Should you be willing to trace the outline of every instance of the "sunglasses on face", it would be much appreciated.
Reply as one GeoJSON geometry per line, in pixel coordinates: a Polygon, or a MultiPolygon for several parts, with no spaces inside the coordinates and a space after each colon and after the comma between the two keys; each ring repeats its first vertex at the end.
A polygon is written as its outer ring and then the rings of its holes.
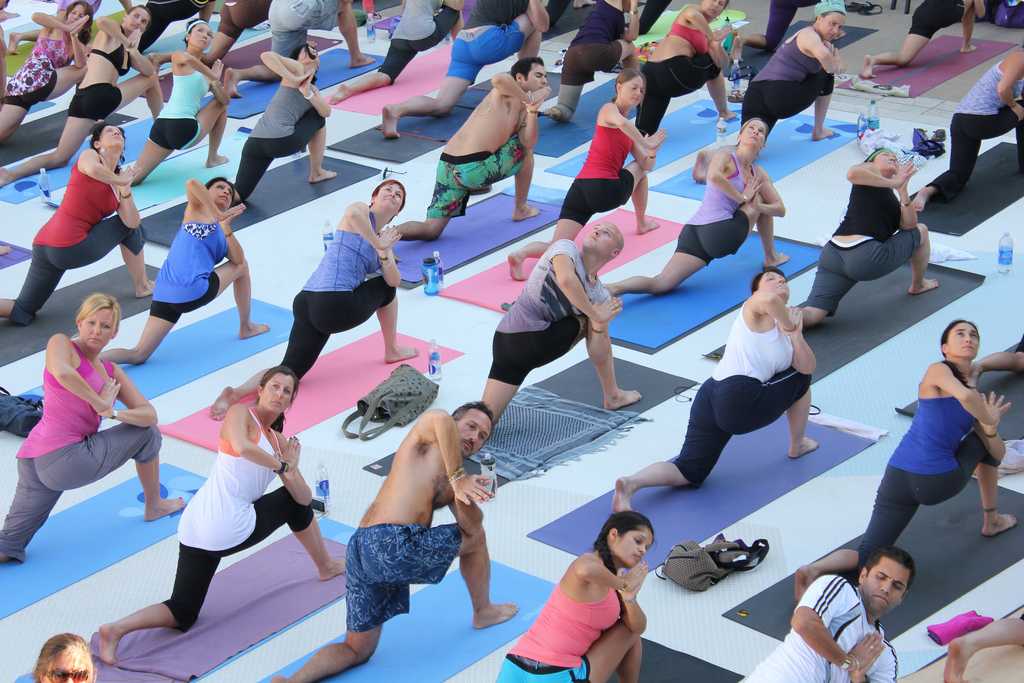
{"type": "Polygon", "coordinates": [[[69,670],[57,669],[49,672],[49,678],[55,681],[62,681],[60,682],[72,681],[75,683],[83,683],[90,678],[90,672],[86,670],[69,670]]]}

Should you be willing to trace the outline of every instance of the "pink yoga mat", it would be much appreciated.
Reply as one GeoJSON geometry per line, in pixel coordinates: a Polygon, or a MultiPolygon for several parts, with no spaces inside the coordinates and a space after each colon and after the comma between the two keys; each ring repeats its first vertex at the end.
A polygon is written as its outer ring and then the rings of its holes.
{"type": "MultiPolygon", "coordinates": [[[[297,400],[286,414],[286,427],[289,434],[305,430],[354,407],[359,400],[391,374],[398,364],[388,364],[383,360],[383,336],[378,332],[320,357],[314,366],[301,382],[297,400]]],[[[159,426],[164,434],[216,451],[221,423],[209,418],[208,406],[195,413],[176,422],[159,426]]],[[[419,356],[406,362],[421,371],[425,370],[429,348],[429,342],[399,334],[399,344],[419,349],[419,356]]],[[[441,346],[442,361],[447,362],[463,355],[460,351],[441,346]]]]}
{"type": "MultiPolygon", "coordinates": [[[[875,67],[875,76],[872,80],[876,83],[890,85],[910,85],[910,97],[916,97],[1014,47],[1013,43],[999,41],[973,40],[972,44],[978,48],[973,52],[965,54],[959,51],[962,44],[962,38],[956,36],[948,35],[935,38],[921,51],[909,66],[901,68],[886,66],[875,67]]],[[[851,89],[851,82],[843,82],[840,87],[851,89]]]]}
{"type": "Polygon", "coordinates": [[[332,106],[336,109],[379,116],[383,106],[399,102],[414,96],[424,95],[438,89],[445,76],[451,55],[451,46],[446,46],[424,55],[418,55],[400,75],[393,85],[359,94],[332,106]]]}
{"type": "MultiPolygon", "coordinates": [[[[520,293],[523,283],[510,278],[507,263],[502,263],[456,284],[448,286],[442,291],[442,296],[497,311],[502,313],[501,304],[514,301],[520,293]]],[[[608,220],[620,227],[626,244],[621,253],[599,272],[604,274],[678,238],[682,225],[662,218],[655,218],[660,224],[660,228],[639,236],[635,231],[635,213],[619,209],[599,220],[608,220]]],[[[592,221],[580,233],[577,240],[579,242],[596,221],[592,221]]],[[[529,273],[536,262],[527,262],[525,269],[529,273]]]]}

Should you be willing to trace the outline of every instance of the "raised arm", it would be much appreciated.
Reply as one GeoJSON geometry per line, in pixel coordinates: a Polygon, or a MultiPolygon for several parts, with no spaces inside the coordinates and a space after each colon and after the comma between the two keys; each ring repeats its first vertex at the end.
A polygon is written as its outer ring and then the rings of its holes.
{"type": "Polygon", "coordinates": [[[235,404],[228,411],[221,430],[223,436],[227,439],[235,453],[249,461],[275,471],[280,468],[280,461],[275,454],[266,452],[249,438],[248,431],[252,424],[252,418],[246,405],[242,404],[235,404]]]}
{"type": "Polygon", "coordinates": [[[114,364],[114,379],[119,387],[117,398],[127,408],[117,411],[117,420],[129,424],[140,427],[147,427],[156,426],[158,422],[158,417],[154,407],[141,393],[131,379],[118,364],[114,364]]]}
{"type": "Polygon", "coordinates": [[[300,84],[299,89],[302,94],[311,104],[316,112],[323,118],[329,118],[333,110],[330,105],[323,97],[320,91],[312,82],[314,73],[310,72],[300,84]]]}
{"type": "Polygon", "coordinates": [[[184,67],[190,67],[205,77],[209,83],[213,95],[220,104],[227,105],[230,100],[221,82],[221,77],[223,70],[223,65],[219,60],[215,61],[212,67],[207,65],[199,59],[186,51],[173,52],[172,60],[173,66],[184,67]]]}
{"type": "Polygon", "coordinates": [[[533,26],[538,32],[543,33],[549,30],[550,26],[550,18],[546,9],[540,0],[529,0],[529,2],[526,13],[533,26]]]}
{"type": "Polygon", "coordinates": [[[997,86],[997,93],[1001,100],[1017,115],[1018,119],[1024,121],[1024,110],[1019,101],[1014,99],[1014,87],[1017,82],[1024,79],[1024,51],[1016,50],[1001,63],[1002,76],[997,86]]]}
{"type": "Polygon", "coordinates": [[[392,248],[400,239],[400,233],[394,227],[388,227],[382,230],[379,234],[374,231],[370,221],[368,205],[357,201],[349,206],[342,220],[343,225],[347,225],[373,246],[376,251],[381,264],[381,271],[385,281],[390,287],[398,287],[401,282],[401,277],[392,248]]]}
{"type": "Polygon", "coordinates": [[[607,301],[597,305],[591,302],[580,280],[573,262],[569,255],[559,254],[554,256],[551,262],[559,288],[573,306],[590,320],[592,330],[596,332],[603,332],[607,323],[621,311],[621,300],[613,297],[607,301]]]}
{"type": "Polygon", "coordinates": [[[619,129],[629,137],[633,143],[633,154],[636,159],[646,161],[654,152],[647,143],[646,137],[640,132],[630,120],[623,116],[615,104],[608,102],[600,109],[597,124],[604,126],[619,129]]]}
{"type": "Polygon", "coordinates": [[[85,67],[88,55],[85,45],[81,42],[75,34],[69,34],[71,43],[73,62],[76,67],[83,68],[85,67]]]}
{"type": "Polygon", "coordinates": [[[802,315],[798,310],[787,307],[785,301],[778,295],[771,293],[759,291],[752,294],[748,302],[750,312],[756,315],[767,316],[774,320],[782,333],[789,337],[793,347],[792,367],[802,374],[812,375],[816,367],[816,357],[804,338],[802,332],[802,315]]]}
{"type": "Polygon", "coordinates": [[[990,430],[999,423],[999,416],[990,412],[985,400],[978,391],[962,383],[945,363],[940,362],[930,365],[921,383],[922,390],[930,388],[956,398],[967,412],[971,414],[981,425],[988,425],[990,430]]]}
{"type": "Polygon", "coordinates": [[[754,170],[758,181],[758,189],[756,193],[752,193],[752,198],[756,198],[759,209],[759,213],[775,217],[785,217],[786,210],[780,194],[775,187],[771,179],[763,168],[759,166],[755,166],[754,170]]]}
{"type": "MultiPolygon", "coordinates": [[[[428,449],[439,453],[445,471],[454,492],[455,501],[471,508],[474,503],[484,501],[493,497],[487,488],[480,483],[486,478],[466,475],[463,466],[463,458],[458,430],[454,420],[450,415],[440,410],[429,410],[421,416],[407,438],[412,440],[415,447],[428,449]]],[[[457,507],[452,509],[456,516],[467,514],[465,510],[457,511],[457,507]]]]}
{"type": "Polygon", "coordinates": [[[797,45],[803,53],[818,60],[822,67],[827,73],[834,74],[841,71],[841,62],[838,50],[830,44],[826,44],[814,30],[801,30],[796,37],[797,45]]]}
{"type": "Polygon", "coordinates": [[[67,22],[62,12],[60,15],[53,15],[37,12],[32,14],[31,18],[33,22],[45,28],[57,30],[69,33],[75,32],[70,22],[67,22]]]}
{"type": "Polygon", "coordinates": [[[95,391],[80,374],[77,370],[80,360],[69,337],[63,334],[56,334],[50,338],[46,348],[45,359],[45,368],[57,381],[64,388],[90,405],[97,414],[108,413],[117,392],[111,393],[105,398],[95,391]]]}
{"type": "Polygon", "coordinates": [[[296,87],[307,77],[308,73],[301,63],[297,61],[277,54],[271,51],[266,51],[260,54],[260,58],[264,65],[272,71],[291,87],[296,87]]]}

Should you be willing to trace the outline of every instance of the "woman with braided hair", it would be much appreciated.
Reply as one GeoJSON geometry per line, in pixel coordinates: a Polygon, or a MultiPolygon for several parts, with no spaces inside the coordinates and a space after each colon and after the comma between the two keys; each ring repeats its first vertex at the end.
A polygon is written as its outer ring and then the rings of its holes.
{"type": "Polygon", "coordinates": [[[499,674],[498,683],[568,683],[572,681],[603,683],[616,673],[621,683],[638,683],[642,652],[640,637],[646,627],[646,617],[635,599],[649,570],[644,555],[653,542],[653,528],[648,518],[636,512],[626,511],[612,514],[602,527],[593,546],[593,552],[583,554],[570,565],[535,622],[510,651],[499,674]]]}

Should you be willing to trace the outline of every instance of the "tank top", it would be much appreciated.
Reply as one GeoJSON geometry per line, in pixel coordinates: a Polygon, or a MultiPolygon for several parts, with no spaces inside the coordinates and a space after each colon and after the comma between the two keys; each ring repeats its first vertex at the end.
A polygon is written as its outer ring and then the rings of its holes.
{"type": "Polygon", "coordinates": [[[68,52],[66,45],[62,39],[40,38],[36,42],[32,52],[18,71],[7,81],[6,94],[12,96],[24,95],[41,89],[51,82],[56,76],[57,69],[68,65],[71,61],[71,56],[68,52]]]}
{"type": "MultiPolygon", "coordinates": [[[[993,115],[998,113],[999,109],[1006,106],[998,94],[997,87],[1003,76],[999,62],[985,72],[970,90],[957,107],[956,113],[979,115],[993,115]]],[[[1024,80],[1020,80],[1013,84],[1013,99],[1020,99],[1024,90],[1024,80]]]]}
{"type": "Polygon", "coordinates": [[[960,443],[973,427],[974,419],[955,397],[920,399],[911,426],[893,453],[889,462],[891,467],[918,474],[939,474],[951,471],[959,467],[955,454],[960,443]]]}
{"type": "Polygon", "coordinates": [[[153,294],[154,301],[173,303],[184,303],[196,300],[205,294],[209,285],[209,277],[215,266],[226,256],[228,251],[226,238],[219,223],[206,223],[191,222],[183,224],[173,240],[168,255],[157,276],[153,294]]]}
{"type": "Polygon", "coordinates": [[[603,632],[615,624],[620,615],[620,604],[615,591],[610,589],[601,601],[587,603],[579,602],[569,597],[560,586],[557,585],[534,623],[511,650],[511,654],[538,661],[550,666],[575,668],[580,665],[581,659],[603,632]]]}
{"type": "MultiPolygon", "coordinates": [[[[256,514],[253,503],[262,496],[276,476],[272,470],[242,457],[232,448],[229,440],[221,436],[218,442],[218,453],[210,476],[187,505],[180,521],[178,531],[179,542],[184,545],[210,551],[226,550],[239,544],[251,535],[256,525],[256,514]]],[[[256,445],[267,453],[276,452],[261,426],[260,435],[256,445]]],[[[250,415],[259,427],[259,422],[251,408],[250,415]]],[[[280,449],[276,434],[274,446],[280,449]]]]}
{"type": "Polygon", "coordinates": [[[61,203],[54,215],[47,221],[34,238],[33,245],[56,247],[67,247],[80,243],[98,223],[115,212],[119,204],[119,200],[113,188],[109,185],[93,178],[80,171],[76,162],[72,167],[69,182],[61,203]]]}
{"type": "Polygon", "coordinates": [[[632,148],[632,141],[622,130],[597,124],[595,128],[595,132],[584,164],[577,177],[583,179],[618,179],[624,163],[632,148]]]}
{"type": "MultiPolygon", "coordinates": [[[[368,275],[380,272],[381,264],[375,248],[359,234],[338,229],[335,233],[335,238],[328,247],[318,267],[306,283],[303,291],[318,292],[352,291],[366,280],[368,275]]],[[[376,231],[376,220],[372,210],[369,214],[371,226],[376,231]]]]}
{"type": "Polygon", "coordinates": [[[187,75],[172,75],[173,83],[171,95],[159,114],[158,118],[167,119],[195,119],[201,106],[202,100],[209,90],[209,83],[205,77],[196,70],[187,75]]]}
{"type": "Polygon", "coordinates": [[[714,380],[719,381],[735,376],[744,376],[751,377],[763,383],[778,373],[792,366],[793,358],[793,348],[791,340],[779,330],[777,323],[767,332],[756,332],[747,327],[742,308],[732,326],[726,344],[725,351],[712,376],[714,380]]]}
{"type": "Polygon", "coordinates": [[[753,81],[784,81],[801,82],[809,76],[822,71],[822,66],[817,59],[806,55],[798,48],[796,35],[775,52],[767,64],[757,75],[753,81]]]}
{"type": "Polygon", "coordinates": [[[571,42],[570,47],[574,45],[593,44],[609,44],[623,36],[625,31],[625,21],[623,12],[603,0],[597,0],[592,11],[585,19],[575,38],[571,42]]]}
{"type": "Polygon", "coordinates": [[[298,89],[281,86],[277,88],[266,110],[254,127],[250,137],[266,139],[274,139],[286,137],[294,133],[296,122],[313,106],[298,89]]]}
{"type": "MultiPolygon", "coordinates": [[[[31,431],[18,452],[17,458],[35,458],[79,442],[98,431],[102,419],[90,404],[64,387],[47,369],[43,371],[43,387],[44,401],[42,418],[31,431]]],[[[102,361],[106,376],[102,375],[87,359],[76,343],[71,341],[79,360],[77,371],[93,390],[99,393],[107,379],[114,374],[113,363],[102,361]]]]}
{"type": "Polygon", "coordinates": [[[833,235],[863,235],[883,242],[889,239],[899,229],[901,212],[898,199],[892,189],[853,184],[847,209],[843,220],[833,235]]]}
{"type": "Polygon", "coordinates": [[[709,52],[709,45],[707,36],[704,32],[694,28],[677,23],[673,23],[669,31],[669,35],[675,36],[687,41],[692,47],[696,54],[705,54],[709,52]]]}
{"type": "MultiPolygon", "coordinates": [[[[712,183],[708,182],[706,186],[702,202],[696,213],[687,221],[687,225],[704,225],[729,219],[733,216],[739,205],[735,200],[712,183]]],[[[728,177],[729,182],[736,190],[742,194],[745,188],[745,181],[740,170],[740,164],[734,152],[730,154],[735,170],[734,174],[728,177]]]]}

